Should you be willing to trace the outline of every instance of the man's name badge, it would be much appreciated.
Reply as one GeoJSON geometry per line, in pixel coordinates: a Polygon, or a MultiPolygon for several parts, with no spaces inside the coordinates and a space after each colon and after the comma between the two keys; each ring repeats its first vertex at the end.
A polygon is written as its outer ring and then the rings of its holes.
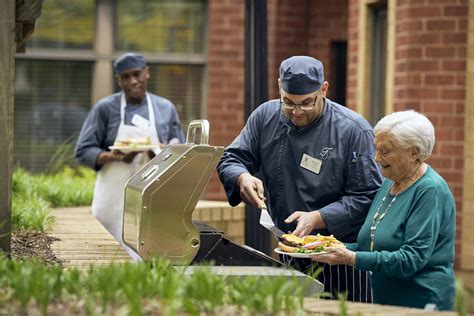
{"type": "Polygon", "coordinates": [[[147,128],[148,128],[150,124],[148,120],[137,114],[134,114],[131,121],[132,124],[138,127],[147,128]]]}
{"type": "Polygon", "coordinates": [[[317,174],[319,174],[322,165],[322,161],[316,158],[310,156],[306,154],[303,154],[302,159],[300,165],[301,167],[317,174]]]}

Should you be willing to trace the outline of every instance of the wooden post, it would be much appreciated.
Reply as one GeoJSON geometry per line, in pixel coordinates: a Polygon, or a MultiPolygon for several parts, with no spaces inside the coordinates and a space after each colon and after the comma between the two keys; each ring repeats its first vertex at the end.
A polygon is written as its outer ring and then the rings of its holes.
{"type": "Polygon", "coordinates": [[[36,19],[40,16],[43,0],[0,0],[0,250],[9,255],[11,251],[11,226],[12,204],[12,182],[13,160],[13,117],[14,95],[15,61],[15,51],[24,52],[25,44],[28,38],[33,32],[36,19]]]}
{"type": "Polygon", "coordinates": [[[12,155],[13,143],[13,115],[14,93],[14,69],[16,45],[15,40],[15,0],[2,0],[0,3],[0,249],[9,254],[11,250],[11,223],[12,173],[13,159],[12,155]]]}

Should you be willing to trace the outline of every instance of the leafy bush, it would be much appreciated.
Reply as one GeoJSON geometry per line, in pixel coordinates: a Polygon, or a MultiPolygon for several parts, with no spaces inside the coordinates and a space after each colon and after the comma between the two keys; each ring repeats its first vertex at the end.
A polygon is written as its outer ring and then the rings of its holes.
{"type": "Polygon", "coordinates": [[[12,193],[12,222],[14,229],[22,229],[39,231],[43,231],[50,228],[54,224],[54,220],[51,214],[51,207],[58,207],[90,205],[92,201],[93,189],[95,177],[95,171],[82,167],[75,169],[66,166],[60,172],[53,174],[31,174],[23,169],[17,168],[13,174],[12,193]]]}

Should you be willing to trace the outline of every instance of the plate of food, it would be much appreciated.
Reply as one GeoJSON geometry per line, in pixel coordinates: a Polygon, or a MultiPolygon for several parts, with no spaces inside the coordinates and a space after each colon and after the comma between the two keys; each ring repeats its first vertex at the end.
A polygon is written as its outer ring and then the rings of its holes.
{"type": "Polygon", "coordinates": [[[328,253],[324,251],[316,252],[285,252],[278,247],[274,249],[274,253],[275,252],[279,254],[286,255],[297,258],[310,258],[310,255],[315,254],[324,254],[328,253]]]}
{"type": "Polygon", "coordinates": [[[332,235],[328,236],[320,235],[321,234],[313,235],[308,235],[301,238],[295,235],[291,234],[283,234],[277,248],[273,249],[276,253],[290,256],[298,258],[310,258],[310,255],[324,254],[328,252],[324,251],[326,247],[345,247],[343,243],[338,240],[332,235]]]}
{"type": "Polygon", "coordinates": [[[123,139],[114,143],[113,146],[109,146],[109,150],[116,150],[120,151],[125,154],[135,151],[145,151],[153,149],[160,148],[160,144],[152,144],[150,137],[145,137],[143,138],[131,138],[123,139]]]}

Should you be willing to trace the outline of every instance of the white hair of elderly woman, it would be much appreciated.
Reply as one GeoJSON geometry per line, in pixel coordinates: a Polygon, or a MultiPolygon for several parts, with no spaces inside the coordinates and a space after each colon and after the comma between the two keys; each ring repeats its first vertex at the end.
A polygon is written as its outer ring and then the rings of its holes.
{"type": "Polygon", "coordinates": [[[409,110],[405,111],[395,112],[384,117],[378,122],[374,128],[375,135],[388,133],[392,136],[397,144],[405,148],[415,147],[420,151],[419,160],[423,161],[429,158],[432,152],[435,142],[435,134],[433,125],[426,116],[413,110],[409,110]]]}

